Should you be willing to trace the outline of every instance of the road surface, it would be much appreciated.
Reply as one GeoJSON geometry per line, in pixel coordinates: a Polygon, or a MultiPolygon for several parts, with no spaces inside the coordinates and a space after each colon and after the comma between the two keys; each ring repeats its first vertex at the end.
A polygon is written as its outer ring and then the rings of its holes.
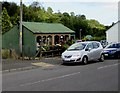
{"type": "Polygon", "coordinates": [[[105,62],[93,62],[89,64],[85,65],[80,64],[74,65],[76,64],[66,65],[57,65],[50,67],[40,68],[22,71],[16,72],[7,73],[3,74],[2,79],[3,77],[3,91],[118,91],[118,68],[119,64],[120,64],[118,60],[105,60],[105,62]]]}

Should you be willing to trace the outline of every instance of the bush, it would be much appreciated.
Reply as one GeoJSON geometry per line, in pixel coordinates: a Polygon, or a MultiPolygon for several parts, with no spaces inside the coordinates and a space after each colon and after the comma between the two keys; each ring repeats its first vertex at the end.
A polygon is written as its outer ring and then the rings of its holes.
{"type": "Polygon", "coordinates": [[[65,43],[70,46],[71,45],[76,42],[72,40],[69,40],[65,43]]]}
{"type": "Polygon", "coordinates": [[[19,57],[19,56],[13,48],[11,51],[8,49],[2,49],[2,58],[4,59],[11,58],[18,59],[19,57]]]}
{"type": "Polygon", "coordinates": [[[3,50],[2,51],[2,58],[5,59],[9,58],[10,57],[9,53],[10,54],[9,50],[5,49],[3,50]]]}
{"type": "Polygon", "coordinates": [[[50,46],[43,46],[43,49],[42,50],[46,51],[50,51],[50,46]]]}
{"type": "Polygon", "coordinates": [[[67,44],[65,44],[63,45],[61,50],[64,51],[70,46],[67,44]]]}

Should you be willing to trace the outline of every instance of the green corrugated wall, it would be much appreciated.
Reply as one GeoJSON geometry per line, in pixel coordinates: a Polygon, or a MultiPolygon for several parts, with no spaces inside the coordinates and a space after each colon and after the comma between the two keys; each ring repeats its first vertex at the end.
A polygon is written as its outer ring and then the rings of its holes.
{"type": "Polygon", "coordinates": [[[17,54],[18,52],[19,54],[19,34],[18,25],[17,25],[15,26],[11,29],[11,30],[7,32],[2,35],[2,48],[5,49],[15,49],[17,54]]]}
{"type": "Polygon", "coordinates": [[[2,36],[0,32],[0,50],[2,47],[2,36]]]}
{"type": "Polygon", "coordinates": [[[23,46],[24,56],[27,56],[31,57],[35,56],[36,52],[36,40],[34,34],[29,30],[23,26],[23,46]]]}
{"type": "MultiPolygon", "coordinates": [[[[16,51],[16,53],[20,54],[19,43],[19,32],[18,25],[14,26],[11,30],[7,32],[2,35],[2,48],[5,49],[15,49],[16,51]]],[[[27,29],[23,26],[23,50],[24,56],[33,57],[36,53],[36,40],[34,35],[31,31],[27,29]]]]}

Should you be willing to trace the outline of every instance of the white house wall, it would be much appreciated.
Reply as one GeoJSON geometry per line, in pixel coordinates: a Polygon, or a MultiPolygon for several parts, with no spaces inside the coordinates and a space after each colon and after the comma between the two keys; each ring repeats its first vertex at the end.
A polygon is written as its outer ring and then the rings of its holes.
{"type": "Polygon", "coordinates": [[[117,24],[116,24],[107,31],[106,32],[106,38],[108,43],[114,42],[118,42],[119,41],[118,38],[118,33],[119,35],[118,30],[118,23],[119,23],[120,26],[120,22],[117,23],[117,24]]]}
{"type": "MultiPolygon", "coordinates": [[[[120,0],[118,3],[118,21],[120,21],[120,0]]],[[[118,22],[118,40],[120,43],[120,22],[118,22]]]]}
{"type": "Polygon", "coordinates": [[[118,42],[120,42],[120,21],[118,24],[118,42]]]}

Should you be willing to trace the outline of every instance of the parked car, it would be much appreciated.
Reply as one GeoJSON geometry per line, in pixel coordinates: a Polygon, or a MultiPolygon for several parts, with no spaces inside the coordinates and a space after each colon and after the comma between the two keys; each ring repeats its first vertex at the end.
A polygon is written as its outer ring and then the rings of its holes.
{"type": "Polygon", "coordinates": [[[109,57],[120,58],[120,42],[116,43],[112,43],[107,45],[104,49],[104,53],[105,57],[109,57]]]}
{"type": "Polygon", "coordinates": [[[89,62],[87,61],[95,60],[96,60],[96,59],[100,61],[104,61],[103,47],[102,46],[100,42],[94,41],[84,41],[86,42],[82,42],[76,43],[70,46],[67,50],[63,52],[61,57],[62,59],[63,65],[64,63],[68,63],[83,62],[81,63],[86,64],[89,62]]]}
{"type": "Polygon", "coordinates": [[[100,42],[104,49],[108,44],[109,43],[105,40],[101,40],[100,42]]]}
{"type": "Polygon", "coordinates": [[[76,40],[76,43],[82,42],[82,40],[76,40]]]}

